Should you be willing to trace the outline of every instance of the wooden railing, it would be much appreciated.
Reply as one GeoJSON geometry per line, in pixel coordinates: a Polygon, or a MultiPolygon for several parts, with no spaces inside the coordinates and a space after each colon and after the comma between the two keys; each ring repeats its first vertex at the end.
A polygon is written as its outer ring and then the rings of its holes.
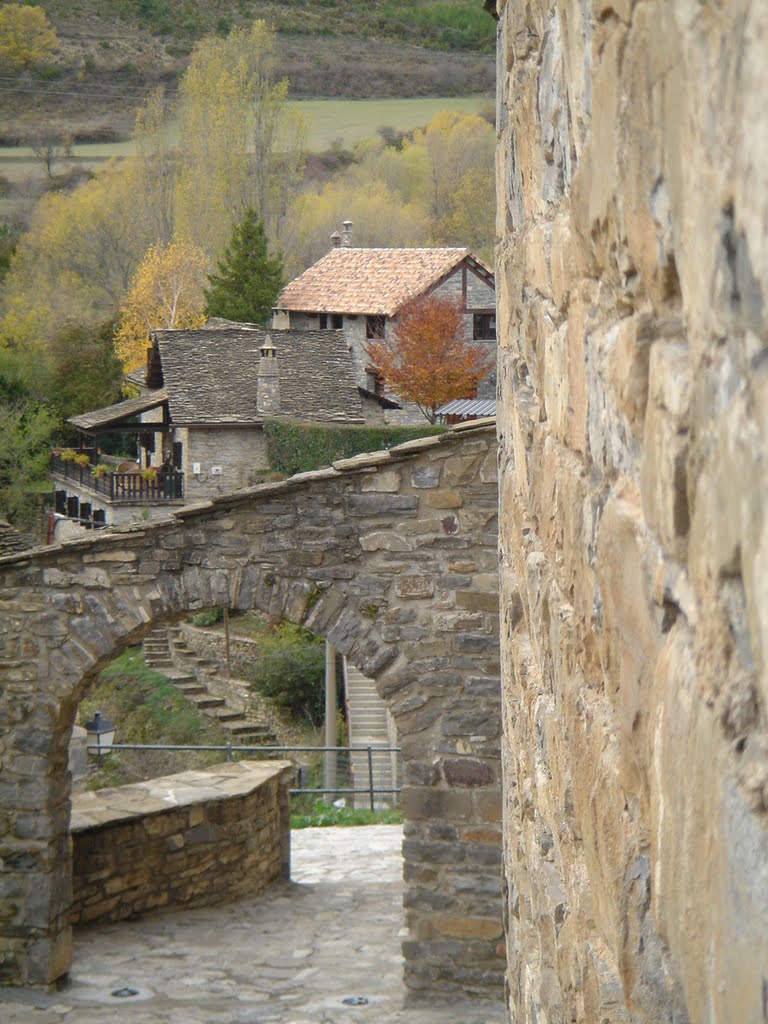
{"type": "MultiPolygon", "coordinates": [[[[147,479],[139,471],[127,472],[108,472],[100,476],[94,475],[93,464],[83,465],[65,460],[58,454],[54,453],[51,460],[51,470],[54,475],[72,481],[82,488],[104,496],[108,501],[139,501],[158,502],[180,500],[184,495],[184,474],[175,470],[158,470],[154,478],[147,479]]],[[[82,449],[83,453],[91,455],[94,450],[82,449]]]]}

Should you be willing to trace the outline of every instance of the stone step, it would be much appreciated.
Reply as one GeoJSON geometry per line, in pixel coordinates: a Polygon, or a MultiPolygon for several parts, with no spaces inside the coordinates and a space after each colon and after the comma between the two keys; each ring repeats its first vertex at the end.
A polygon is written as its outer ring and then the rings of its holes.
{"type": "Polygon", "coordinates": [[[225,703],[224,699],[220,697],[211,696],[207,691],[203,691],[200,695],[195,694],[191,694],[187,691],[186,695],[193,704],[198,708],[202,710],[211,710],[224,707],[225,703]]]}
{"type": "Polygon", "coordinates": [[[222,723],[241,721],[244,717],[242,713],[225,706],[223,709],[215,711],[215,717],[222,723]]]}
{"type": "Polygon", "coordinates": [[[250,722],[244,719],[242,721],[228,722],[223,723],[223,726],[228,732],[239,736],[247,734],[259,737],[263,739],[266,736],[271,735],[269,727],[260,723],[250,722]]]}
{"type": "Polygon", "coordinates": [[[191,697],[196,694],[207,694],[208,692],[205,686],[195,680],[196,681],[179,683],[174,681],[174,684],[178,690],[186,696],[191,697]]]}

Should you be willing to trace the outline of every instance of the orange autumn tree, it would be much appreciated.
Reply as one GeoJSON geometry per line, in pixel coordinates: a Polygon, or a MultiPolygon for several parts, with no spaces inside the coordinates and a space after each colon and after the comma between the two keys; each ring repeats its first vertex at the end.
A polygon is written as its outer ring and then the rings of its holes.
{"type": "Polygon", "coordinates": [[[427,295],[414,300],[400,311],[393,336],[369,342],[367,349],[371,367],[385,382],[387,389],[403,399],[415,403],[431,424],[435,422],[437,409],[451,399],[473,397],[479,383],[492,367],[495,361],[483,348],[464,339],[464,316],[461,304],[435,295],[427,295]]]}

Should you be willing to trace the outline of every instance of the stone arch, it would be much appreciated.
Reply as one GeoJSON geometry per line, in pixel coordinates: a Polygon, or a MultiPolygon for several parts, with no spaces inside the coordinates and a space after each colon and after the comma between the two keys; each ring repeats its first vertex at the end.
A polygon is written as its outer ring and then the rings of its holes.
{"type": "Polygon", "coordinates": [[[483,423],[338,463],[333,467],[182,509],[166,522],[0,559],[2,599],[2,657],[0,805],[5,888],[0,898],[0,953],[5,983],[49,984],[67,971],[71,957],[67,739],[78,701],[94,676],[117,650],[140,639],[152,626],[214,604],[279,613],[326,637],[376,683],[396,719],[403,752],[404,866],[409,937],[404,943],[406,982],[411,988],[495,992],[502,976],[499,866],[501,835],[498,633],[496,440],[494,424],[483,423]]]}

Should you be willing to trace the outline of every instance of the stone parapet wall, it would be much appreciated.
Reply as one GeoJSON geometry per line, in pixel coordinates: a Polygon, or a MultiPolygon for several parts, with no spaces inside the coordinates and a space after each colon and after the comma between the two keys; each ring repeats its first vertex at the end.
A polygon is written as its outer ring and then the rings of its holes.
{"type": "Polygon", "coordinates": [[[160,909],[202,906],[258,895],[274,880],[290,877],[290,824],[289,791],[293,770],[286,762],[237,762],[201,771],[190,771],[137,784],[78,795],[73,798],[71,829],[73,848],[73,885],[72,924],[119,920],[160,909]]]}
{"type": "Polygon", "coordinates": [[[768,1020],[768,816],[768,664],[768,398],[766,304],[768,287],[768,4],[673,0],[500,0],[498,63],[498,228],[500,507],[505,814],[505,905],[510,1015],[519,1024],[547,1021],[725,1024],[768,1020]]]}

